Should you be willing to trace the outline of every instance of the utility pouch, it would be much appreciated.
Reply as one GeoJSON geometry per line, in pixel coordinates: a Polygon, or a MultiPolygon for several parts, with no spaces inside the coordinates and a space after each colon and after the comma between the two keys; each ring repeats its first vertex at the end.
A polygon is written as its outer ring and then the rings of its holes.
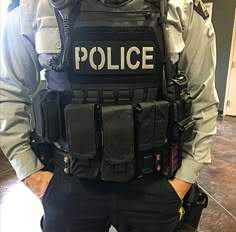
{"type": "Polygon", "coordinates": [[[55,142],[60,138],[60,134],[61,130],[60,127],[61,123],[60,110],[60,97],[59,92],[53,91],[49,91],[44,89],[44,90],[39,91],[32,101],[33,103],[33,107],[35,119],[35,129],[38,135],[44,140],[49,143],[51,143],[55,142]]]}
{"type": "Polygon", "coordinates": [[[179,168],[181,165],[182,158],[181,157],[180,152],[180,148],[178,144],[166,144],[166,145],[162,152],[161,161],[161,173],[168,178],[169,178],[173,177],[175,173],[179,168]]]}
{"type": "Polygon", "coordinates": [[[71,158],[70,167],[70,174],[76,175],[78,177],[90,178],[93,179],[98,175],[100,163],[98,155],[96,148],[95,123],[94,117],[95,111],[95,104],[70,104],[65,107],[65,123],[69,154],[71,158]]]}
{"type": "Polygon", "coordinates": [[[139,103],[136,108],[135,117],[136,141],[138,151],[145,151],[149,150],[153,148],[160,148],[165,144],[166,140],[166,136],[168,121],[168,114],[169,102],[165,101],[157,101],[153,102],[147,102],[139,103]]]}
{"type": "Polygon", "coordinates": [[[126,182],[130,180],[134,175],[135,168],[134,155],[134,132],[133,113],[131,105],[116,105],[114,106],[102,106],[102,114],[103,136],[103,157],[101,165],[101,179],[105,181],[122,182],[126,182]]]}

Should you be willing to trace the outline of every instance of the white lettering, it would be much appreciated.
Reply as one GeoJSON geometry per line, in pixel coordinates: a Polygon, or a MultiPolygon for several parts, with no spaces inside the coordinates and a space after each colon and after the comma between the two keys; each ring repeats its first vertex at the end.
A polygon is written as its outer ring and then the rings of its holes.
{"type": "Polygon", "coordinates": [[[147,55],[147,52],[153,52],[153,47],[143,47],[142,52],[142,69],[154,69],[154,65],[152,64],[147,64],[147,60],[152,60],[153,62],[153,55],[147,55]]]}
{"type": "Polygon", "coordinates": [[[95,70],[97,70],[97,66],[94,62],[94,54],[96,51],[96,47],[93,47],[90,52],[89,55],[89,62],[91,67],[95,70]]]}
{"type": "Polygon", "coordinates": [[[110,70],[119,70],[119,65],[113,65],[112,63],[112,59],[111,61],[112,57],[112,52],[111,47],[108,47],[107,50],[107,69],[110,70]]]}
{"type": "Polygon", "coordinates": [[[86,47],[75,47],[75,69],[80,70],[83,62],[88,64],[94,70],[102,70],[106,66],[107,70],[124,70],[126,69],[135,70],[139,69],[146,70],[154,69],[154,47],[145,47],[139,48],[135,46],[128,48],[120,47],[120,52],[116,50],[117,54],[112,54],[113,51],[111,47],[104,48],[100,47],[92,47],[89,52],[86,47]],[[112,57],[116,57],[114,56],[118,56],[120,60],[118,65],[113,63],[112,57]],[[100,55],[100,60],[99,58],[100,55]]]}
{"type": "Polygon", "coordinates": [[[130,69],[134,70],[139,68],[140,62],[141,61],[138,61],[134,64],[131,63],[131,55],[134,51],[136,54],[140,54],[140,52],[139,48],[135,47],[132,47],[128,49],[126,57],[127,61],[127,64],[130,69]]]}
{"type": "Polygon", "coordinates": [[[80,67],[80,63],[81,61],[84,62],[88,57],[88,53],[86,48],[84,47],[79,48],[81,47],[75,47],[75,61],[76,69],[78,69],[79,71],[80,67]],[[83,56],[81,57],[80,58],[80,53],[83,53],[83,56]]]}
{"type": "Polygon", "coordinates": [[[100,70],[104,67],[106,60],[105,53],[101,47],[98,47],[97,49],[100,54],[101,58],[101,61],[99,65],[98,66],[98,70],[100,70]]]}
{"type": "Polygon", "coordinates": [[[120,69],[123,70],[125,69],[125,48],[123,47],[121,47],[121,52],[120,57],[121,61],[120,59],[121,62],[120,69]]]}

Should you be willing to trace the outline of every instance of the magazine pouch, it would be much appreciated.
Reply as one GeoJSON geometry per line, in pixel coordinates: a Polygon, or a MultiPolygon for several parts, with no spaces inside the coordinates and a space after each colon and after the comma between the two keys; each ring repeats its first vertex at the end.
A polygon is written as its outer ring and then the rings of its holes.
{"type": "Polygon", "coordinates": [[[74,175],[78,177],[93,179],[98,175],[99,170],[100,162],[96,147],[96,130],[94,117],[95,105],[93,104],[68,104],[65,109],[65,123],[68,145],[69,154],[71,158],[70,167],[70,174],[74,175]]]}
{"type": "Polygon", "coordinates": [[[122,182],[126,182],[130,180],[134,175],[135,168],[134,155],[134,127],[132,105],[117,105],[113,106],[102,106],[102,116],[103,138],[103,157],[101,165],[101,179],[105,181],[122,182]]]}

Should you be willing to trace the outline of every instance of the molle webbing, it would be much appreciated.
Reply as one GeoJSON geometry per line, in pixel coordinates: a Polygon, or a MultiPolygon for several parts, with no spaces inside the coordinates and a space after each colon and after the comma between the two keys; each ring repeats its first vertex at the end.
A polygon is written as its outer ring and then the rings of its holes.
{"type": "Polygon", "coordinates": [[[139,88],[137,89],[128,89],[106,90],[101,91],[95,90],[74,90],[73,93],[73,97],[72,102],[81,103],[104,103],[102,104],[111,103],[115,104],[130,103],[135,103],[147,101],[154,101],[157,99],[158,93],[158,89],[156,88],[150,88],[142,89],[144,88],[139,88]]]}

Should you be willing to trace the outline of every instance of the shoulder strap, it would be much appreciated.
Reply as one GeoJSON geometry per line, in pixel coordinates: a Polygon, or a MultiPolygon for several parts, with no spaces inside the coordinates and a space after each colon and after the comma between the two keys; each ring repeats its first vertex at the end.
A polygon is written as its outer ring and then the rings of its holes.
{"type": "Polygon", "coordinates": [[[167,80],[167,84],[169,82],[172,71],[173,64],[172,64],[169,51],[170,51],[169,44],[167,38],[168,36],[166,30],[167,17],[168,9],[168,0],[160,0],[160,11],[161,15],[159,21],[160,24],[162,28],[164,44],[164,48],[165,64],[165,72],[167,80]]]}

